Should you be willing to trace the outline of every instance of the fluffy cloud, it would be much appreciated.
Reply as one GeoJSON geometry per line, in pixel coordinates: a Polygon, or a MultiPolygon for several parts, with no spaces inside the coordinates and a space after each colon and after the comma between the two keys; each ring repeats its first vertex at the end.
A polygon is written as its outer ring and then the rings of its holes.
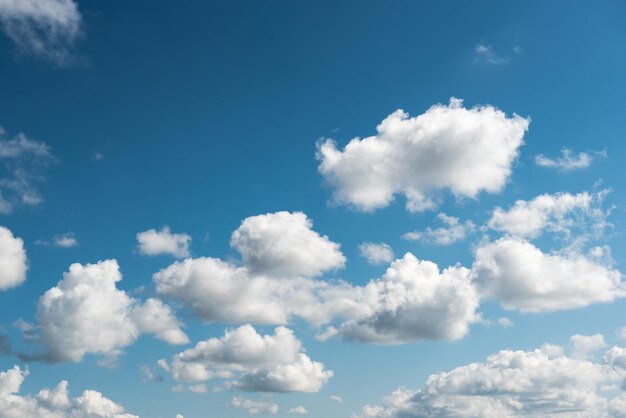
{"type": "Polygon", "coordinates": [[[231,386],[247,391],[278,392],[318,392],[332,376],[334,372],[324,370],[324,365],[313,361],[303,353],[301,342],[294,336],[292,331],[284,327],[277,327],[273,335],[259,335],[251,325],[245,325],[232,330],[227,330],[222,338],[213,338],[200,342],[194,347],[175,355],[170,363],[160,360],[159,365],[171,373],[173,378],[180,381],[204,381],[214,378],[237,378],[231,381],[231,386]]]}
{"type": "Polygon", "coordinates": [[[573,228],[581,229],[586,233],[600,233],[608,226],[607,217],[608,213],[602,210],[601,205],[609,190],[604,190],[597,193],[582,192],[574,195],[569,193],[545,194],[540,195],[529,201],[519,200],[507,210],[497,207],[493,212],[488,224],[491,229],[509,234],[513,236],[525,238],[536,238],[545,230],[559,233],[569,236],[573,228]]]}
{"type": "Polygon", "coordinates": [[[54,389],[43,389],[36,396],[26,395],[20,395],[20,388],[24,380],[29,374],[27,370],[21,370],[17,365],[12,368],[0,374],[0,416],[8,418],[132,418],[139,417],[124,412],[124,407],[104,397],[101,393],[91,390],[85,390],[80,397],[70,398],[68,390],[68,381],[62,381],[54,389]]]}
{"type": "Polygon", "coordinates": [[[394,254],[392,248],[388,244],[384,243],[379,243],[365,242],[359,245],[359,249],[360,253],[370,264],[374,265],[390,263],[394,258],[394,254]]]}
{"type": "Polygon", "coordinates": [[[341,151],[331,138],[318,144],[319,171],[333,189],[333,196],[336,203],[349,205],[359,210],[370,211],[387,206],[398,193],[407,198],[407,210],[420,211],[434,207],[433,194],[440,190],[450,190],[455,196],[475,198],[482,191],[493,193],[501,191],[511,172],[511,164],[516,158],[530,121],[516,115],[509,117],[501,111],[492,106],[475,107],[470,109],[463,107],[461,100],[453,98],[448,106],[439,104],[432,107],[422,115],[412,118],[402,110],[398,110],[390,115],[377,126],[377,134],[363,139],[354,138],[341,151]]]}
{"type": "Polygon", "coordinates": [[[346,259],[340,251],[340,246],[312,230],[312,223],[303,212],[277,212],[246,218],[241,225],[232,235],[231,246],[240,252],[244,263],[251,272],[276,277],[313,277],[329,270],[343,267],[346,259]]]}
{"type": "Polygon", "coordinates": [[[593,303],[608,302],[625,295],[620,271],[599,264],[583,255],[577,253],[563,254],[546,254],[529,242],[513,238],[505,237],[477,248],[473,270],[475,282],[483,295],[497,299],[507,309],[515,309],[527,312],[552,311],[582,307],[593,303]]]}
{"type": "Polygon", "coordinates": [[[15,237],[11,231],[5,227],[0,227],[0,291],[15,287],[23,283],[26,277],[27,265],[27,258],[22,239],[15,237]]]}
{"type": "Polygon", "coordinates": [[[3,30],[15,43],[21,53],[46,59],[60,66],[65,66],[73,63],[77,59],[72,55],[75,43],[81,34],[82,19],[75,1],[71,0],[0,0],[0,21],[3,30]]]}
{"type": "Polygon", "coordinates": [[[595,417],[606,416],[606,408],[623,411],[623,399],[618,397],[609,403],[600,395],[603,385],[620,380],[622,376],[616,373],[607,359],[597,363],[582,359],[567,356],[560,346],[545,345],[539,349],[528,351],[504,350],[492,355],[483,363],[474,363],[430,376],[422,388],[416,390],[400,389],[384,399],[381,405],[365,407],[359,417],[367,418],[454,417],[477,417],[486,418],[528,416],[539,417],[558,416],[575,417],[595,417]]]}
{"type": "Polygon", "coordinates": [[[189,342],[187,337],[168,306],[155,299],[149,299],[143,304],[115,287],[122,277],[117,262],[112,259],[92,264],[72,264],[57,285],[49,290],[38,301],[38,320],[44,352],[43,358],[49,362],[80,361],[86,353],[101,354],[114,357],[121,353],[121,349],[131,344],[143,333],[150,333],[171,344],[181,344],[189,342]]]}
{"type": "Polygon", "coordinates": [[[238,408],[245,409],[249,414],[254,415],[262,414],[269,415],[274,415],[278,413],[279,408],[277,404],[264,400],[256,401],[241,397],[233,397],[230,403],[230,407],[234,408],[238,408]]]}
{"type": "Polygon", "coordinates": [[[303,406],[299,406],[297,407],[291,408],[286,412],[289,414],[297,414],[304,415],[302,414],[307,414],[310,412],[303,406]]]}
{"type": "Polygon", "coordinates": [[[592,352],[608,347],[604,339],[603,335],[599,334],[589,335],[591,336],[577,334],[570,337],[570,342],[572,354],[572,357],[584,359],[588,357],[592,352]]]}
{"type": "Polygon", "coordinates": [[[595,156],[606,157],[607,155],[606,151],[590,153],[585,152],[581,152],[576,155],[569,149],[565,148],[561,150],[561,156],[553,159],[540,154],[535,157],[535,164],[542,167],[555,168],[567,171],[589,167],[595,156]]]}
{"type": "MultiPolygon", "coordinates": [[[[11,139],[6,139],[4,131],[0,126],[0,164],[3,169],[4,177],[0,178],[0,213],[10,213],[19,205],[37,205],[43,200],[34,184],[41,180],[46,169],[58,160],[52,154],[49,148],[45,143],[32,140],[20,133],[11,139]]],[[[1,5],[3,0],[0,0],[0,11],[1,5]]]]}
{"type": "Polygon", "coordinates": [[[449,216],[443,213],[438,213],[437,218],[447,226],[434,229],[429,227],[424,232],[416,231],[410,232],[403,235],[404,239],[413,241],[420,240],[426,243],[436,245],[449,245],[461,240],[465,239],[468,234],[474,231],[476,227],[473,222],[469,221],[461,222],[459,218],[449,216]]]}
{"type": "Polygon", "coordinates": [[[152,229],[147,230],[137,234],[137,239],[140,253],[145,255],[152,256],[164,254],[169,254],[177,258],[184,258],[189,256],[189,246],[192,238],[188,235],[183,233],[171,233],[169,226],[165,226],[159,231],[152,229]]]}

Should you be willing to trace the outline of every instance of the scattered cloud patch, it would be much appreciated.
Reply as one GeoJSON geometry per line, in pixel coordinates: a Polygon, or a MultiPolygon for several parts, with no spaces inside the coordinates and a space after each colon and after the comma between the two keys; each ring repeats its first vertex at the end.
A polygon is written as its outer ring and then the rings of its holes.
{"type": "Polygon", "coordinates": [[[591,336],[577,334],[570,337],[571,355],[575,358],[587,359],[591,353],[606,348],[607,346],[603,335],[599,334],[589,335],[591,336]]]}
{"type": "Polygon", "coordinates": [[[192,238],[188,234],[182,233],[172,233],[168,226],[163,226],[160,231],[153,229],[146,230],[137,234],[138,247],[141,254],[149,256],[153,256],[165,254],[171,255],[177,258],[184,258],[190,256],[189,247],[192,238]]]}
{"type": "Polygon", "coordinates": [[[607,154],[606,150],[598,152],[579,152],[578,154],[574,154],[572,150],[565,148],[561,149],[561,156],[556,158],[549,158],[542,154],[537,155],[534,160],[536,165],[548,168],[556,168],[565,171],[570,171],[578,169],[583,169],[589,167],[594,159],[597,157],[606,158],[607,154]]]}
{"type": "Polygon", "coordinates": [[[429,227],[422,232],[418,231],[409,232],[403,235],[403,239],[413,241],[419,240],[428,244],[443,246],[452,244],[465,239],[467,235],[475,231],[476,227],[472,221],[461,222],[459,218],[450,216],[440,212],[436,217],[446,226],[434,229],[429,227]]]}
{"type": "Polygon", "coordinates": [[[332,395],[331,394],[330,399],[338,403],[343,403],[343,398],[341,396],[337,395],[332,395]]]}
{"type": "Polygon", "coordinates": [[[511,50],[513,54],[510,54],[506,56],[498,54],[491,45],[480,43],[474,48],[475,58],[475,62],[484,64],[493,65],[503,65],[507,64],[511,61],[512,57],[520,53],[521,51],[520,47],[515,47],[511,50]]]}
{"type": "Polygon", "coordinates": [[[0,22],[3,32],[15,43],[20,54],[45,59],[59,66],[64,67],[74,64],[81,60],[74,55],[75,45],[82,34],[82,17],[74,0],[0,0],[0,22]]]}
{"type": "Polygon", "coordinates": [[[22,370],[18,365],[13,368],[0,373],[0,417],[21,418],[31,417],[44,418],[138,418],[138,416],[125,413],[122,406],[106,398],[99,392],[92,390],[85,390],[80,397],[70,398],[67,381],[61,381],[54,389],[41,389],[36,396],[20,394],[20,389],[25,379],[29,374],[29,370],[22,370]]]}
{"type": "Polygon", "coordinates": [[[379,243],[365,242],[359,245],[359,249],[361,256],[367,260],[369,264],[375,265],[386,264],[390,263],[394,258],[394,253],[392,249],[388,244],[384,243],[379,243]]]}
{"type": "Polygon", "coordinates": [[[24,243],[22,239],[14,236],[12,232],[8,228],[0,226],[0,291],[10,289],[20,285],[26,280],[26,273],[28,268],[26,252],[24,248],[24,243]]]}
{"type": "Polygon", "coordinates": [[[289,414],[293,414],[302,415],[307,414],[310,412],[303,406],[296,406],[298,407],[291,408],[286,412],[289,414]]]}
{"type": "Polygon", "coordinates": [[[40,239],[36,241],[36,244],[48,246],[52,246],[62,248],[70,248],[78,246],[79,244],[73,232],[68,232],[63,234],[57,235],[49,239],[40,239]]]}
{"type": "Polygon", "coordinates": [[[235,408],[240,408],[245,410],[251,415],[257,415],[261,414],[266,415],[274,415],[278,413],[279,409],[278,405],[274,403],[269,401],[263,400],[256,401],[241,397],[233,397],[230,403],[230,407],[235,408]]]}
{"type": "Polygon", "coordinates": [[[496,193],[501,191],[511,173],[511,165],[517,157],[530,121],[517,115],[510,117],[493,106],[463,107],[462,100],[451,98],[449,105],[436,104],[422,115],[412,118],[402,110],[395,111],[378,125],[376,135],[364,138],[354,138],[341,150],[331,138],[318,143],[319,171],[332,188],[334,203],[348,205],[359,211],[371,211],[388,206],[397,194],[404,195],[407,200],[406,206],[409,211],[416,212],[434,208],[437,191],[449,190],[458,198],[476,198],[480,192],[496,193]]]}

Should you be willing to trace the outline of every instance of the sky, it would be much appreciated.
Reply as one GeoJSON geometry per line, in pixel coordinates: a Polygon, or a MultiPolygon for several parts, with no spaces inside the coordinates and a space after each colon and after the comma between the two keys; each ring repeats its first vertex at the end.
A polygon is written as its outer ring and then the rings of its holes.
{"type": "Polygon", "coordinates": [[[626,283],[624,279],[626,207],[623,163],[626,159],[626,27],[624,2],[375,1],[166,1],[0,0],[0,418],[238,418],[252,415],[368,418],[467,417],[626,417],[626,283]]]}

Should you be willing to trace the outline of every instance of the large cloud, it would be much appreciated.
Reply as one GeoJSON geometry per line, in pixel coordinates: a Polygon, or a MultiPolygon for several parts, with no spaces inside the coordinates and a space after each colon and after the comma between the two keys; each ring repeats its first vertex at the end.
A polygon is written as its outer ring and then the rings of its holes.
{"type": "Polygon", "coordinates": [[[331,138],[319,144],[317,156],[320,161],[319,170],[333,189],[334,200],[340,204],[347,204],[359,210],[370,211],[387,206],[397,193],[406,196],[408,211],[419,211],[434,207],[433,193],[448,188],[455,196],[475,198],[480,192],[499,192],[505,184],[530,121],[516,115],[509,117],[501,111],[492,106],[464,108],[461,100],[452,98],[449,105],[435,105],[421,115],[413,118],[400,109],[390,115],[377,126],[377,134],[363,139],[354,138],[341,151],[331,138]]]}
{"type": "Polygon", "coordinates": [[[149,299],[143,304],[116,287],[116,283],[122,279],[117,262],[113,259],[92,264],[82,265],[77,263],[73,264],[56,286],[47,291],[38,301],[38,321],[41,332],[41,342],[44,346],[45,352],[42,357],[50,362],[73,361],[80,361],[86,353],[102,354],[115,357],[119,354],[121,349],[131,344],[143,333],[150,333],[171,344],[183,344],[188,342],[187,337],[168,306],[156,299],[149,299]]]}
{"type": "Polygon", "coordinates": [[[163,360],[158,363],[171,373],[174,379],[181,381],[205,381],[217,377],[228,378],[237,377],[231,384],[235,387],[248,391],[279,392],[318,392],[333,375],[332,371],[324,370],[324,364],[313,361],[305,354],[300,341],[294,336],[292,331],[284,327],[277,327],[273,335],[259,335],[251,325],[245,325],[235,329],[227,330],[222,338],[213,338],[197,343],[195,347],[184,351],[174,356],[169,365],[163,360]]]}
{"type": "Polygon", "coordinates": [[[595,362],[566,355],[560,346],[545,345],[541,348],[530,351],[504,350],[490,356],[482,363],[472,363],[452,370],[431,375],[420,390],[400,389],[384,399],[381,405],[365,407],[359,417],[363,418],[460,417],[500,418],[505,417],[546,417],[550,416],[577,417],[596,417],[607,416],[607,404],[609,410],[624,411],[622,398],[617,398],[609,403],[603,396],[603,388],[620,380],[625,376],[606,360],[595,362]]]}
{"type": "Polygon", "coordinates": [[[231,246],[240,252],[244,263],[252,272],[277,277],[295,277],[299,276],[310,277],[316,276],[328,270],[344,267],[345,258],[340,251],[340,246],[311,229],[312,223],[303,212],[277,212],[246,218],[241,225],[232,235],[231,246]]]}
{"type": "Polygon", "coordinates": [[[575,252],[562,254],[546,254],[529,242],[518,239],[505,237],[494,242],[485,244],[477,249],[473,269],[476,284],[483,295],[497,299],[507,309],[515,309],[526,312],[552,311],[582,307],[593,303],[608,302],[625,295],[620,272],[575,252]]]}
{"type": "Polygon", "coordinates": [[[86,390],[80,397],[72,398],[68,395],[68,381],[61,381],[54,389],[42,389],[36,396],[26,395],[20,395],[20,388],[24,380],[28,376],[29,372],[15,365],[13,368],[0,373],[0,417],[7,418],[138,418],[137,416],[125,413],[122,406],[106,398],[99,392],[92,390],[86,390]]]}
{"type": "Polygon", "coordinates": [[[15,287],[23,283],[26,277],[27,265],[27,258],[22,239],[15,237],[11,231],[5,227],[0,227],[0,291],[15,287]]]}
{"type": "Polygon", "coordinates": [[[47,59],[60,66],[72,64],[76,59],[73,55],[74,44],[81,35],[82,18],[78,10],[77,2],[71,0],[0,0],[0,22],[4,31],[15,43],[21,53],[47,59]]]}

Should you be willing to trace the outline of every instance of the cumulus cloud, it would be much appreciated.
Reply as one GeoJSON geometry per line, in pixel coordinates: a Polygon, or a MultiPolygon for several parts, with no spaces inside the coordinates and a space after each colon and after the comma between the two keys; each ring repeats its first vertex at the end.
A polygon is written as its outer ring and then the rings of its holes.
{"type": "Polygon", "coordinates": [[[10,418],[138,418],[138,416],[126,413],[122,406],[106,398],[99,392],[92,390],[85,390],[80,397],[70,398],[67,381],[61,381],[54,389],[42,389],[36,396],[20,394],[20,389],[24,380],[29,374],[28,370],[23,370],[17,366],[0,373],[0,416],[10,418]]]}
{"type": "Polygon", "coordinates": [[[589,152],[582,152],[575,154],[569,149],[565,148],[561,150],[561,156],[557,158],[551,158],[547,157],[542,154],[537,155],[534,160],[536,165],[543,167],[560,169],[565,171],[569,171],[577,169],[581,169],[589,167],[595,157],[602,157],[606,158],[607,156],[606,150],[599,152],[587,153],[589,152]]]}
{"type": "Polygon", "coordinates": [[[444,246],[453,244],[466,238],[466,236],[475,230],[476,228],[472,221],[461,222],[459,218],[450,216],[440,212],[436,217],[446,226],[434,229],[429,227],[422,232],[418,231],[409,232],[403,235],[403,239],[413,241],[419,240],[429,244],[444,246]]]}
{"type": "Polygon", "coordinates": [[[365,242],[359,245],[359,249],[361,256],[365,258],[368,262],[373,265],[386,264],[391,262],[394,258],[394,254],[392,248],[388,244],[384,243],[379,243],[365,242]]]}
{"type": "Polygon", "coordinates": [[[620,272],[600,264],[585,256],[574,252],[563,254],[546,254],[529,242],[515,238],[505,237],[496,241],[482,245],[476,251],[473,273],[475,283],[483,296],[498,299],[504,308],[530,312],[552,311],[582,307],[595,303],[608,302],[625,295],[620,272]]]}
{"type": "Polygon", "coordinates": [[[170,373],[175,380],[191,382],[206,381],[215,378],[230,379],[230,386],[247,391],[276,392],[318,392],[333,375],[332,371],[325,370],[323,364],[312,360],[305,354],[300,341],[294,336],[292,331],[284,327],[277,327],[273,335],[259,335],[251,325],[245,325],[235,329],[227,330],[222,338],[213,338],[198,343],[192,348],[175,355],[169,364],[163,359],[158,364],[170,373]]]}
{"type": "Polygon", "coordinates": [[[23,134],[19,134],[11,139],[6,139],[4,130],[0,126],[0,164],[4,174],[0,179],[0,213],[9,214],[17,207],[23,205],[31,206],[39,204],[43,200],[35,186],[39,182],[44,179],[44,173],[49,166],[57,161],[46,144],[30,139],[23,134]]]}
{"type": "Polygon", "coordinates": [[[303,406],[296,406],[298,407],[291,408],[286,412],[289,414],[297,414],[304,415],[302,414],[307,414],[310,412],[303,406]]]}
{"type": "Polygon", "coordinates": [[[184,258],[189,256],[189,246],[192,238],[187,234],[183,233],[172,233],[168,226],[164,226],[160,231],[153,229],[146,230],[137,234],[138,247],[141,254],[149,256],[154,256],[164,254],[169,254],[177,258],[184,258]]]}
{"type": "Polygon", "coordinates": [[[540,195],[528,201],[518,200],[509,209],[505,210],[499,207],[495,208],[487,224],[491,229],[518,237],[530,239],[539,237],[546,230],[569,237],[574,229],[578,230],[583,234],[593,234],[598,235],[610,225],[607,220],[609,212],[602,209],[602,204],[609,190],[603,190],[596,193],[583,192],[576,194],[565,193],[547,194],[540,195]]]}
{"type": "Polygon", "coordinates": [[[57,235],[49,239],[40,239],[35,242],[40,245],[60,247],[61,248],[69,248],[77,246],[79,244],[73,232],[70,232],[58,235],[57,235]]]}
{"type": "Polygon", "coordinates": [[[13,235],[12,231],[5,227],[0,226],[0,291],[16,287],[23,283],[26,278],[26,272],[28,268],[27,261],[27,256],[24,247],[23,240],[13,235]]]}
{"type": "Polygon", "coordinates": [[[435,207],[435,192],[448,189],[457,197],[475,198],[480,192],[496,193],[502,190],[511,172],[511,166],[517,155],[530,121],[516,115],[510,117],[493,106],[466,108],[462,106],[462,100],[451,98],[449,105],[437,104],[421,115],[411,119],[403,110],[398,110],[390,115],[377,126],[377,134],[363,139],[353,138],[342,151],[331,138],[318,144],[319,171],[333,190],[333,198],[336,203],[349,205],[358,210],[371,211],[388,206],[396,194],[405,195],[407,209],[416,212],[435,207]]]}
{"type": "Polygon", "coordinates": [[[383,399],[380,405],[366,406],[358,416],[365,418],[456,417],[546,417],[550,416],[587,417],[607,416],[607,409],[623,411],[621,396],[608,402],[603,396],[603,386],[621,380],[624,371],[616,372],[615,366],[611,365],[609,357],[595,363],[585,359],[567,356],[561,346],[545,345],[541,348],[530,351],[503,350],[488,357],[485,362],[468,364],[449,371],[431,375],[419,390],[400,389],[383,399]]]}
{"type": "Polygon", "coordinates": [[[84,355],[90,353],[103,355],[115,358],[121,353],[121,349],[131,344],[143,333],[149,333],[170,344],[187,344],[188,339],[169,307],[156,299],[149,299],[142,303],[125,292],[116,288],[116,283],[122,279],[116,260],[106,260],[93,264],[72,264],[57,285],[46,292],[38,301],[38,326],[41,333],[40,340],[44,348],[41,358],[50,362],[81,361],[84,355]]]}
{"type": "Polygon", "coordinates": [[[570,337],[570,342],[572,357],[584,359],[588,358],[591,353],[607,347],[607,345],[602,334],[598,334],[590,335],[591,336],[577,334],[570,337]]]}
{"type": "Polygon", "coordinates": [[[232,235],[231,246],[240,252],[244,263],[248,269],[254,273],[264,274],[276,277],[314,277],[326,271],[343,267],[346,259],[340,251],[340,245],[329,240],[327,236],[321,236],[316,232],[312,230],[312,222],[303,212],[277,212],[246,218],[239,227],[232,235]]]}
{"type": "Polygon", "coordinates": [[[277,414],[279,409],[278,405],[274,403],[269,401],[263,400],[256,401],[241,397],[233,397],[229,405],[233,408],[240,408],[246,410],[249,414],[254,415],[262,414],[269,415],[273,415],[277,414]]]}
{"type": "Polygon", "coordinates": [[[11,38],[18,48],[19,53],[46,59],[60,66],[66,66],[74,63],[78,60],[73,53],[76,42],[81,35],[82,18],[75,0],[0,0],[0,23],[5,34],[11,38]]]}

